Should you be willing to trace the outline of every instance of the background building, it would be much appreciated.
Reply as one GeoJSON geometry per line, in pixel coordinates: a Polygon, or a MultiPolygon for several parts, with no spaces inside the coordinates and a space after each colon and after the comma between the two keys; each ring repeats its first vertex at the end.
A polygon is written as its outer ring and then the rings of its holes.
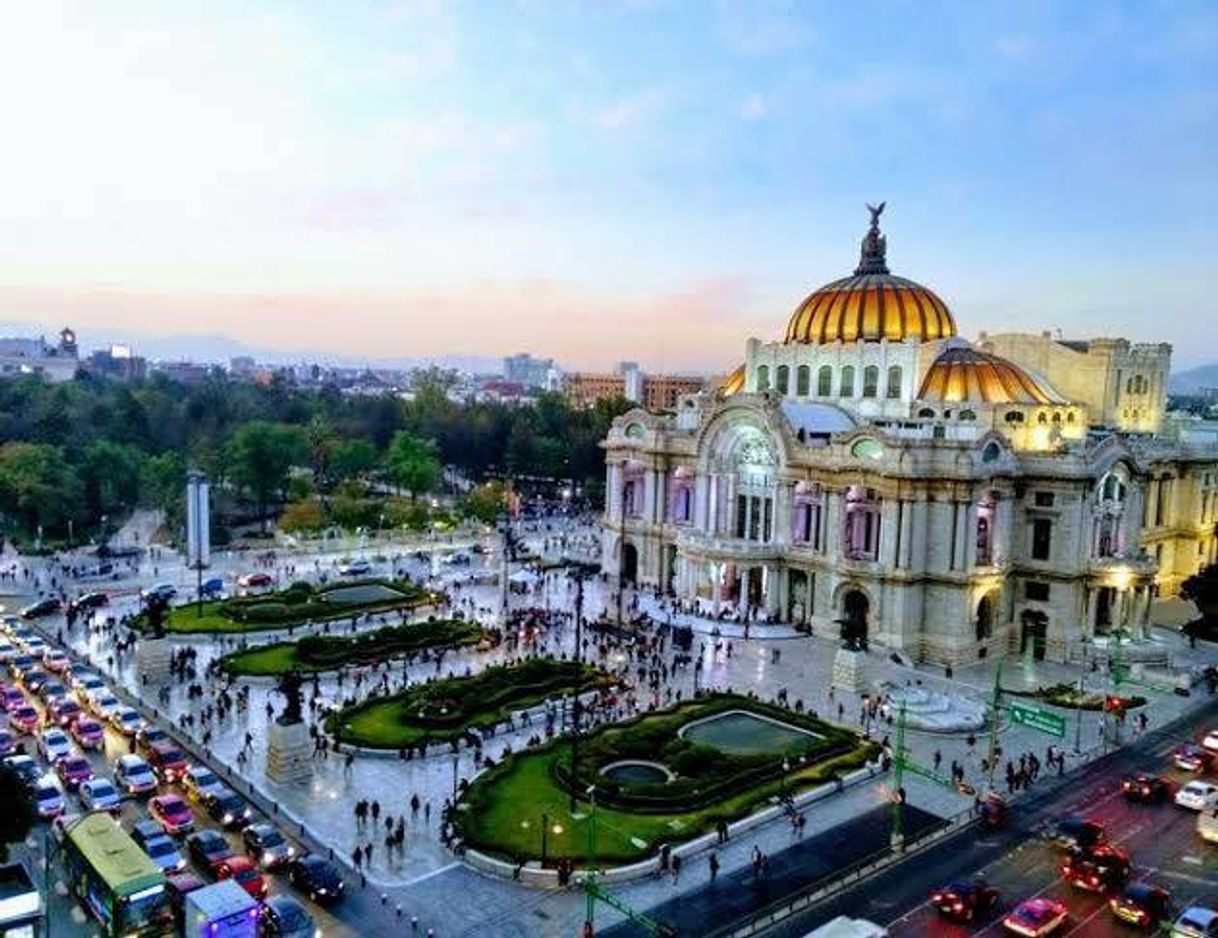
{"type": "Polygon", "coordinates": [[[640,404],[649,410],[658,411],[675,409],[682,396],[699,392],[708,386],[708,380],[700,376],[678,375],[647,375],[633,362],[622,362],[616,373],[567,373],[563,380],[563,391],[573,406],[584,407],[591,406],[598,401],[624,399],[640,404]]]}
{"type": "Polygon", "coordinates": [[[58,345],[48,345],[44,337],[32,338],[13,337],[0,339],[0,377],[28,375],[40,375],[53,383],[71,380],[80,368],[75,333],[68,327],[61,331],[58,345]]]}

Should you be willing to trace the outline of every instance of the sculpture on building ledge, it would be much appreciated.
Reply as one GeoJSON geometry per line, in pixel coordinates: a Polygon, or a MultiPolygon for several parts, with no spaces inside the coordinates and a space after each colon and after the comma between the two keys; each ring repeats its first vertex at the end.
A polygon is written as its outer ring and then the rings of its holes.
{"type": "Polygon", "coordinates": [[[302,690],[304,681],[301,673],[294,669],[282,675],[276,689],[285,697],[285,711],[276,719],[280,725],[286,726],[303,722],[302,712],[303,696],[302,690]]]}

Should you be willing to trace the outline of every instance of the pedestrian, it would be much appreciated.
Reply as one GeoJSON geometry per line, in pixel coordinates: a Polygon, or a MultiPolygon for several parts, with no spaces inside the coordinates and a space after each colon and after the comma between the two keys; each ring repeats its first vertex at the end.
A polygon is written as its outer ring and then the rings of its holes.
{"type": "Polygon", "coordinates": [[[673,857],[671,862],[672,876],[672,883],[674,886],[678,883],[682,862],[682,858],[678,855],[673,857]]]}
{"type": "Polygon", "coordinates": [[[933,766],[935,773],[938,773],[942,760],[942,754],[937,748],[933,754],[933,766]]]}
{"type": "Polygon", "coordinates": [[[716,853],[712,852],[709,857],[710,882],[714,883],[720,868],[720,862],[716,853]]]}
{"type": "Polygon", "coordinates": [[[352,858],[353,864],[357,871],[361,870],[363,859],[363,852],[360,846],[357,844],[353,851],[352,858]]]}

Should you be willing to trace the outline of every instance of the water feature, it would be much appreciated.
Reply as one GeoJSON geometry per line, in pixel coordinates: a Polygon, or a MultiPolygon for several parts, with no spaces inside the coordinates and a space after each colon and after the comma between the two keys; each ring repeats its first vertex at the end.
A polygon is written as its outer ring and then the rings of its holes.
{"type": "Polygon", "coordinates": [[[709,746],[734,755],[745,755],[798,753],[823,736],[780,721],[742,710],[734,710],[688,723],[679,730],[678,735],[696,743],[709,746]]]}
{"type": "Polygon", "coordinates": [[[612,781],[625,786],[635,785],[664,784],[672,780],[673,775],[665,766],[659,763],[640,760],[624,760],[607,765],[599,773],[612,781]]]}

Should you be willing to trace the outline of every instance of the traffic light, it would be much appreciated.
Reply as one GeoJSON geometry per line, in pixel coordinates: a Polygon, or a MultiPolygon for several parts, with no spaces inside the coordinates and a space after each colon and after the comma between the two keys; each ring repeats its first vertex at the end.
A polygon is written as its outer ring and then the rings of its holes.
{"type": "Polygon", "coordinates": [[[1109,694],[1105,696],[1104,705],[1104,711],[1109,713],[1122,714],[1124,711],[1126,703],[1122,698],[1116,695],[1109,694]]]}

